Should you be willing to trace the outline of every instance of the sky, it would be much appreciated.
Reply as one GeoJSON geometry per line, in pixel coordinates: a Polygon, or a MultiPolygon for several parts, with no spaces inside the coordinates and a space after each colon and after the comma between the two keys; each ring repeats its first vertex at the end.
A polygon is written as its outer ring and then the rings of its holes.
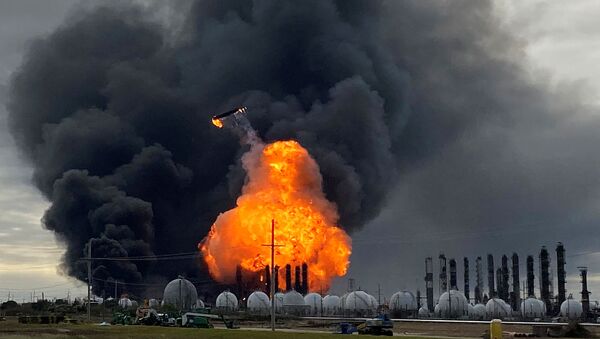
{"type": "MultiPolygon", "coordinates": [[[[537,255],[540,245],[547,245],[553,257],[555,242],[564,239],[568,256],[568,291],[579,291],[576,267],[580,265],[590,265],[590,290],[600,290],[600,276],[593,271],[600,272],[600,266],[592,266],[600,256],[596,253],[586,254],[594,249],[598,238],[557,237],[558,231],[544,229],[544,220],[529,220],[523,230],[507,234],[496,228],[479,229],[475,232],[451,233],[436,229],[428,230],[429,233],[385,235],[397,221],[399,210],[412,222],[419,222],[410,216],[415,214],[401,191],[390,200],[389,206],[367,226],[353,235],[353,248],[352,263],[348,276],[338,280],[332,289],[340,294],[345,288],[347,277],[356,278],[356,284],[372,293],[377,292],[377,283],[381,284],[382,295],[387,296],[400,289],[412,289],[422,285],[423,272],[419,265],[407,265],[407,261],[422,262],[427,255],[435,257],[442,251],[457,258],[487,255],[486,244],[492,242],[506,244],[506,255],[518,250],[523,261],[526,254],[537,255]],[[471,248],[458,247],[453,240],[466,240],[473,239],[471,248]],[[522,252],[522,248],[532,248],[528,253],[522,252]],[[367,276],[379,279],[360,279],[367,276]]],[[[47,297],[59,297],[83,295],[86,289],[81,283],[60,274],[58,266],[63,249],[52,233],[42,228],[40,219],[49,204],[31,183],[32,170],[19,154],[6,128],[6,109],[0,104],[0,207],[3,212],[0,217],[0,300],[7,300],[9,291],[16,301],[29,300],[35,290],[38,295],[42,289],[47,297]]],[[[555,87],[576,86],[591,103],[600,103],[600,70],[597,66],[600,59],[600,33],[595,22],[600,12],[600,4],[596,1],[579,1],[575,3],[513,0],[497,3],[497,10],[504,25],[521,40],[528,69],[536,78],[544,79],[555,87]]],[[[19,67],[21,58],[31,39],[48,33],[58,26],[76,0],[30,1],[0,1],[0,103],[4,103],[10,75],[19,67]]],[[[592,216],[581,215],[583,222],[594,222],[592,216]]],[[[495,253],[497,261],[502,253],[495,253]]]]}

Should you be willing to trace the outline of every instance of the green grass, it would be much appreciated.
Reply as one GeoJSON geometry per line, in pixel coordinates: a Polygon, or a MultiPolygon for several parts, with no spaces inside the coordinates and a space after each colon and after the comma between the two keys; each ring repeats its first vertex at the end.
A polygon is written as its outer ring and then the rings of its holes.
{"type": "MultiPolygon", "coordinates": [[[[304,339],[339,338],[339,336],[328,333],[271,332],[267,331],[213,329],[200,329],[145,326],[102,326],[86,324],[74,325],[26,325],[13,322],[0,322],[0,338],[21,339],[25,338],[48,339],[69,338],[67,339],[82,338],[130,338],[134,339],[141,338],[176,338],[237,339],[250,339],[293,338],[304,339]]],[[[403,337],[409,339],[420,339],[424,337],[403,337]]]]}

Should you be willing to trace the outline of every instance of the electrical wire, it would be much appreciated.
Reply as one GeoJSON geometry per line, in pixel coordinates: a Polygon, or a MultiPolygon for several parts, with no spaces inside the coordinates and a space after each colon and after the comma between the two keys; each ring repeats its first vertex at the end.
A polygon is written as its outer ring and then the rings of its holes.
{"type": "MultiPolygon", "coordinates": [[[[159,286],[164,287],[166,283],[130,283],[119,280],[109,280],[97,278],[93,278],[94,281],[104,282],[121,285],[138,286],[159,286]]],[[[214,283],[214,281],[206,279],[202,280],[186,279],[194,284],[207,284],[214,283]]]]}
{"type": "Polygon", "coordinates": [[[5,291],[26,291],[39,290],[48,289],[69,285],[73,285],[73,282],[64,282],[66,283],[62,283],[53,285],[37,287],[23,288],[0,288],[0,290],[5,291]]]}

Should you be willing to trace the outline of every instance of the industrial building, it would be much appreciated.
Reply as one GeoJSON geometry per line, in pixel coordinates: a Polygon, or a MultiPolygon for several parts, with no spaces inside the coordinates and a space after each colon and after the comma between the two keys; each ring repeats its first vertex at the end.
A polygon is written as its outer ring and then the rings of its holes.
{"type": "MultiPolygon", "coordinates": [[[[340,296],[331,294],[326,295],[309,290],[308,277],[308,265],[285,265],[282,276],[277,266],[272,280],[269,267],[257,272],[247,272],[238,267],[235,284],[225,286],[214,302],[206,307],[213,307],[216,313],[233,313],[244,312],[255,315],[269,316],[271,308],[270,289],[272,282],[276,292],[274,297],[275,313],[280,315],[370,317],[384,311],[394,318],[438,318],[442,319],[487,320],[494,318],[529,321],[546,320],[557,317],[566,321],[591,319],[598,310],[590,308],[590,293],[587,286],[587,267],[578,267],[581,283],[581,291],[566,291],[567,270],[565,245],[558,243],[556,247],[556,261],[552,260],[552,253],[543,245],[537,254],[526,254],[524,275],[520,274],[520,254],[501,255],[497,261],[491,253],[474,258],[474,269],[469,258],[464,257],[459,261],[442,253],[438,255],[439,265],[438,272],[434,272],[433,257],[425,258],[424,292],[422,296],[420,291],[398,290],[382,302],[365,291],[355,288],[355,279],[349,279],[347,293],[340,296]],[[553,292],[553,267],[556,273],[557,293],[553,292]],[[434,294],[434,276],[438,277],[437,290],[434,294]],[[463,284],[458,285],[460,271],[463,284]],[[486,259],[486,276],[483,258],[486,259]],[[581,300],[575,297],[581,294],[581,300]]],[[[171,305],[181,309],[204,308],[204,303],[199,298],[194,284],[180,276],[166,285],[160,306],[171,305]]],[[[118,303],[124,308],[132,308],[134,301],[124,297],[118,303]]],[[[157,299],[151,299],[152,304],[158,304],[157,299]]]]}
{"type": "Polygon", "coordinates": [[[550,253],[546,247],[542,246],[538,255],[539,299],[536,299],[534,255],[527,255],[525,280],[521,281],[519,255],[513,252],[511,256],[504,255],[500,256],[500,264],[496,266],[493,254],[487,253],[487,286],[484,286],[484,279],[482,269],[482,257],[475,258],[475,281],[474,294],[471,299],[469,258],[463,257],[464,290],[460,293],[457,282],[457,261],[453,258],[449,258],[443,253],[439,253],[439,277],[438,302],[434,300],[433,272],[432,257],[425,258],[425,300],[422,304],[427,306],[418,312],[418,317],[433,316],[440,318],[487,319],[493,318],[529,320],[556,317],[568,320],[582,319],[590,319],[594,316],[591,312],[589,297],[590,293],[587,289],[587,268],[579,267],[582,288],[580,293],[573,293],[567,298],[565,247],[560,241],[556,247],[557,294],[554,293],[553,265],[550,253]],[[573,295],[581,294],[581,301],[575,299],[573,295]],[[462,297],[466,301],[466,305],[462,305],[462,297]],[[449,277],[447,266],[449,262],[449,277]],[[456,305],[451,305],[454,300],[456,305]],[[464,306],[464,310],[459,308],[464,306]]]}

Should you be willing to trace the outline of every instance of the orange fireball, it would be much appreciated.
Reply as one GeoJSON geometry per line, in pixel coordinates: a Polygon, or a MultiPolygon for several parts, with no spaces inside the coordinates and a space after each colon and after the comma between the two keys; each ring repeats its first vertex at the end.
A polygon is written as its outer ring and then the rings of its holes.
{"type": "Polygon", "coordinates": [[[221,120],[217,118],[213,117],[211,120],[214,126],[219,127],[217,128],[222,128],[223,126],[223,124],[221,120]]]}
{"type": "MultiPolygon", "coordinates": [[[[295,267],[307,262],[309,269],[309,287],[326,291],[334,277],[345,275],[349,264],[349,257],[351,253],[351,238],[336,224],[339,218],[335,204],[327,200],[322,189],[322,179],[317,163],[297,141],[279,141],[266,145],[255,145],[242,159],[247,175],[247,181],[242,190],[242,195],[238,198],[236,207],[219,215],[206,238],[199,245],[212,277],[216,280],[225,283],[234,283],[236,266],[240,265],[244,269],[256,272],[270,264],[270,248],[261,245],[271,243],[271,220],[275,219],[275,243],[283,246],[276,249],[275,264],[280,267],[290,264],[295,267]]],[[[279,274],[280,287],[284,278],[279,274]]]]}

